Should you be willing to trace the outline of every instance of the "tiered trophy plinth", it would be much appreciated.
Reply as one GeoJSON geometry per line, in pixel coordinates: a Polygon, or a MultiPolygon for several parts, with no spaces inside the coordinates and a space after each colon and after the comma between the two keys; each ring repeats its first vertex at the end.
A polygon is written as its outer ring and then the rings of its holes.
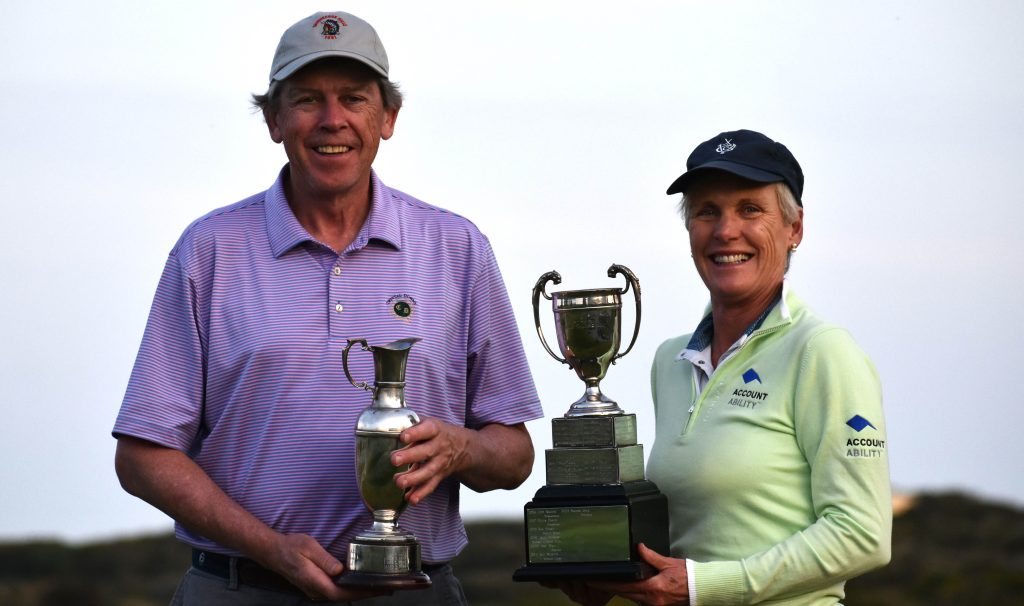
{"type": "Polygon", "coordinates": [[[669,554],[667,500],[654,483],[644,479],[643,445],[637,444],[635,414],[623,414],[614,416],[559,418],[553,420],[553,448],[546,451],[547,483],[525,507],[525,536],[527,565],[514,572],[514,581],[543,581],[574,578],[596,578],[634,580],[650,577],[655,571],[640,559],[636,547],[641,542],[659,553],[669,554]]]}

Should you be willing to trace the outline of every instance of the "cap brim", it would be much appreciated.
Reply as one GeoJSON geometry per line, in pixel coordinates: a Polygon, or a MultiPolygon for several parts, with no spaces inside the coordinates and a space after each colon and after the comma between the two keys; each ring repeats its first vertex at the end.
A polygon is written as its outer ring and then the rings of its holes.
{"type": "Polygon", "coordinates": [[[367,66],[377,73],[386,78],[388,77],[388,72],[364,56],[354,53],[333,49],[306,54],[292,61],[281,68],[272,76],[271,81],[280,81],[287,78],[303,67],[317,60],[334,57],[347,58],[357,61],[367,66]]]}
{"type": "Polygon", "coordinates": [[[718,170],[727,172],[755,182],[768,183],[785,181],[785,178],[780,175],[741,164],[722,160],[708,162],[689,170],[674,181],[665,192],[669,195],[684,192],[694,180],[709,170],[718,170]]]}

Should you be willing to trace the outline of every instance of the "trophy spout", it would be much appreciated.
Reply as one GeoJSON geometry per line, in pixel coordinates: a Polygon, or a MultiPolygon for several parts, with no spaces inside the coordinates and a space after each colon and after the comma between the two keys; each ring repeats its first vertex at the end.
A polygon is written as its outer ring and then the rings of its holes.
{"type": "Polygon", "coordinates": [[[371,347],[374,358],[375,381],[378,386],[386,384],[405,384],[406,367],[409,354],[413,345],[421,339],[418,338],[405,338],[383,345],[371,347]]]}

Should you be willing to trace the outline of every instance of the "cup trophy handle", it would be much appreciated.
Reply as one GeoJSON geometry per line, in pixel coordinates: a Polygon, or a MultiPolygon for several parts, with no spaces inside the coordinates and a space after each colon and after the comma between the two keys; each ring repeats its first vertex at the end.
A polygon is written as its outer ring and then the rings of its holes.
{"type": "MultiPolygon", "coordinates": [[[[631,270],[623,266],[616,264],[612,264],[609,268],[607,273],[609,277],[613,278],[618,274],[622,274],[625,278],[627,282],[626,287],[620,291],[620,295],[626,295],[631,285],[633,289],[636,309],[635,314],[635,324],[633,337],[625,351],[618,353],[612,357],[611,362],[614,365],[616,360],[628,354],[634,345],[639,333],[641,318],[641,292],[640,285],[638,280],[631,270]]],[[[536,306],[536,289],[535,292],[535,317],[537,313],[536,306]]]]}
{"type": "Polygon", "coordinates": [[[375,388],[367,383],[363,382],[356,383],[349,370],[348,361],[349,352],[352,346],[356,344],[361,344],[362,351],[370,351],[371,348],[365,339],[350,339],[347,344],[342,353],[343,369],[347,379],[354,387],[368,391],[374,392],[375,388]]]}
{"type": "MultiPolygon", "coordinates": [[[[549,346],[545,338],[541,325],[539,307],[539,299],[542,294],[549,302],[552,298],[544,291],[547,282],[550,281],[556,285],[561,283],[561,279],[560,274],[556,271],[551,271],[542,275],[534,286],[532,299],[534,318],[536,330],[542,344],[546,351],[555,359],[564,364],[569,364],[567,360],[556,355],[549,346]]],[[[615,274],[611,274],[613,278],[615,274]]]]}

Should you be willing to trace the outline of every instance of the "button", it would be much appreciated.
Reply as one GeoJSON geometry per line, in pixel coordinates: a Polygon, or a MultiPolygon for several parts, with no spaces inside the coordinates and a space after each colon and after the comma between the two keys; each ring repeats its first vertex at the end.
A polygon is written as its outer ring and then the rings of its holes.
{"type": "Polygon", "coordinates": [[[344,310],[344,306],[339,302],[335,304],[335,311],[339,313],[340,313],[344,310]]]}
{"type": "Polygon", "coordinates": [[[332,271],[332,273],[336,276],[337,276],[341,275],[342,271],[342,270],[339,266],[335,266],[332,271]]]}

